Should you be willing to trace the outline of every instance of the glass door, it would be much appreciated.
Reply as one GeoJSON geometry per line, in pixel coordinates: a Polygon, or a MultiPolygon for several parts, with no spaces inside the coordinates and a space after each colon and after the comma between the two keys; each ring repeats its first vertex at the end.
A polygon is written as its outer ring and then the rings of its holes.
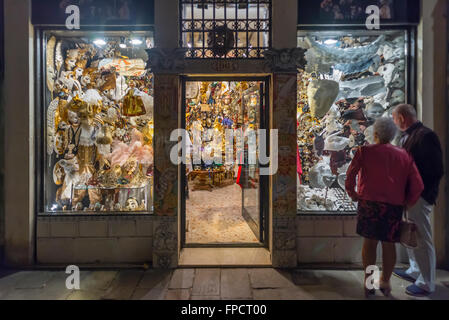
{"type": "Polygon", "coordinates": [[[265,83],[261,81],[258,85],[258,90],[247,94],[242,100],[242,110],[244,122],[244,160],[241,165],[240,176],[240,185],[242,189],[242,215],[250,228],[259,241],[263,242],[263,229],[264,216],[263,212],[262,196],[259,156],[259,149],[260,143],[266,143],[258,133],[259,129],[265,129],[264,96],[265,83]]]}

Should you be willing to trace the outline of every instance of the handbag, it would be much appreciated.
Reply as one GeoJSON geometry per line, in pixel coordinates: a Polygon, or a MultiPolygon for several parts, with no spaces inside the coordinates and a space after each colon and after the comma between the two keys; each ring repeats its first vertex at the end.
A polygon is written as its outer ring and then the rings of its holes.
{"type": "Polygon", "coordinates": [[[418,237],[419,237],[417,225],[411,220],[408,217],[408,213],[405,209],[404,218],[401,222],[400,227],[400,243],[405,247],[411,249],[416,249],[418,246],[418,237]]]}

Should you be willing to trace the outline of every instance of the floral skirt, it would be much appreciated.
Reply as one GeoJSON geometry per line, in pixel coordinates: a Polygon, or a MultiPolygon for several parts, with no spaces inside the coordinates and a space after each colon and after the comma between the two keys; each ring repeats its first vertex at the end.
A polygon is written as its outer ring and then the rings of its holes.
{"type": "Polygon", "coordinates": [[[357,233],[365,238],[378,240],[384,242],[391,242],[395,243],[400,241],[400,226],[404,210],[403,206],[393,205],[379,202],[364,200],[359,200],[358,205],[358,212],[357,233]]]}

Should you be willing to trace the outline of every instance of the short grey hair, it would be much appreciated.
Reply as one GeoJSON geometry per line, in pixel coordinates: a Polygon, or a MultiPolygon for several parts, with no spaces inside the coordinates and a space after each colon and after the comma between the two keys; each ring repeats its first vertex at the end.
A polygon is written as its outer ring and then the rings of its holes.
{"type": "Polygon", "coordinates": [[[377,135],[378,139],[379,139],[380,143],[390,143],[395,137],[397,132],[397,128],[394,122],[391,118],[387,117],[384,117],[377,119],[375,123],[374,124],[374,134],[377,135]]]}
{"type": "Polygon", "coordinates": [[[398,114],[396,115],[401,115],[406,119],[415,119],[417,118],[417,114],[416,110],[413,105],[407,104],[400,104],[394,109],[393,113],[398,114]]]}

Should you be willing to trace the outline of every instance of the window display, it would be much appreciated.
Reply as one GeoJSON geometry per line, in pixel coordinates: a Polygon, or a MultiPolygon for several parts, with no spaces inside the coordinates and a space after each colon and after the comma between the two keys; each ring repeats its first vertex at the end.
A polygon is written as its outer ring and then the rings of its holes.
{"type": "Polygon", "coordinates": [[[89,212],[150,212],[152,207],[153,123],[153,106],[152,75],[146,68],[147,55],[145,49],[151,47],[152,38],[146,33],[112,32],[105,34],[79,34],[76,38],[72,32],[69,37],[60,31],[46,33],[45,82],[46,123],[45,198],[45,211],[54,213],[89,212]]]}
{"type": "Polygon", "coordinates": [[[305,70],[300,70],[298,77],[298,108],[297,112],[298,154],[298,211],[306,213],[315,212],[356,212],[356,206],[346,194],[344,185],[346,172],[357,148],[363,145],[373,143],[373,124],[378,117],[390,117],[394,106],[406,102],[407,64],[407,33],[403,31],[348,31],[343,34],[325,31],[311,32],[299,32],[298,45],[302,48],[307,49],[305,70]]]}

